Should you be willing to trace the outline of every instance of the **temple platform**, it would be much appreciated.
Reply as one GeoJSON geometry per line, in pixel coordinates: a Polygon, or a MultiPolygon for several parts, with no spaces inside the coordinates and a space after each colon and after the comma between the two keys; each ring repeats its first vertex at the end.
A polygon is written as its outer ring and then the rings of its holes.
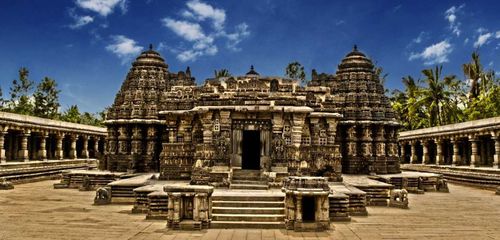
{"type": "Polygon", "coordinates": [[[72,169],[79,169],[86,170],[96,168],[97,159],[77,159],[73,160],[67,159],[62,160],[35,161],[19,162],[8,162],[0,164],[0,176],[13,183],[22,183],[42,180],[47,179],[53,179],[59,176],[64,171],[72,169]]]}
{"type": "Polygon", "coordinates": [[[406,171],[421,172],[440,174],[449,181],[454,183],[467,185],[477,187],[489,189],[494,189],[500,185],[500,169],[488,167],[481,167],[459,166],[439,165],[435,165],[409,164],[401,165],[401,169],[406,171]]]}

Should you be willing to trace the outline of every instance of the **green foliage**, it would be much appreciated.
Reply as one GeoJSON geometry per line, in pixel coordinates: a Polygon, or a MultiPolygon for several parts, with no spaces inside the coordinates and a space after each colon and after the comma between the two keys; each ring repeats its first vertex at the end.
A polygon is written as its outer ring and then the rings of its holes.
{"type": "Polygon", "coordinates": [[[29,80],[29,71],[25,68],[21,68],[19,71],[19,80],[13,80],[10,89],[10,100],[3,99],[2,90],[0,87],[0,110],[21,114],[30,115],[52,119],[56,119],[75,123],[79,123],[98,126],[103,126],[103,123],[107,109],[96,114],[85,112],[81,114],[77,106],[73,105],[61,114],[60,112],[59,94],[61,91],[57,89],[57,82],[49,77],[45,77],[37,86],[35,91],[32,93],[35,82],[29,80]]]}
{"type": "Polygon", "coordinates": [[[66,111],[62,113],[61,118],[61,120],[69,122],[78,123],[82,122],[81,121],[81,114],[79,110],[77,105],[71,105],[66,111]]]}
{"type": "Polygon", "coordinates": [[[493,71],[484,71],[481,65],[478,52],[473,52],[471,62],[463,65],[464,75],[469,83],[469,87],[462,81],[458,80],[455,75],[450,75],[442,77],[442,66],[423,70],[422,73],[425,79],[416,81],[410,76],[403,78],[403,82],[405,86],[405,92],[397,90],[393,91],[390,98],[392,107],[400,118],[403,125],[404,129],[409,130],[455,123],[471,120],[500,116],[500,80],[496,78],[493,71]]]}
{"type": "Polygon", "coordinates": [[[52,79],[46,77],[38,84],[37,89],[34,94],[34,115],[37,116],[47,118],[56,118],[58,115],[58,110],[60,106],[58,99],[58,95],[60,92],[60,90],[57,90],[57,83],[52,79]]]}
{"type": "Polygon", "coordinates": [[[28,79],[29,75],[29,71],[24,67],[19,70],[19,80],[14,79],[12,82],[12,85],[10,89],[10,99],[8,105],[9,111],[20,114],[33,115],[34,106],[32,98],[30,97],[33,88],[34,82],[28,79]]]}
{"type": "Polygon", "coordinates": [[[0,111],[4,109],[5,101],[4,97],[3,99],[3,94],[1,86],[0,88],[0,111]]]}
{"type": "Polygon", "coordinates": [[[285,70],[285,76],[292,79],[297,79],[302,81],[300,82],[304,85],[306,85],[307,84],[305,70],[304,72],[304,68],[299,62],[295,61],[288,64],[285,70]]]}
{"type": "Polygon", "coordinates": [[[227,77],[231,77],[231,75],[229,71],[230,70],[224,69],[219,69],[221,70],[216,70],[214,71],[215,77],[216,78],[227,77]]]}

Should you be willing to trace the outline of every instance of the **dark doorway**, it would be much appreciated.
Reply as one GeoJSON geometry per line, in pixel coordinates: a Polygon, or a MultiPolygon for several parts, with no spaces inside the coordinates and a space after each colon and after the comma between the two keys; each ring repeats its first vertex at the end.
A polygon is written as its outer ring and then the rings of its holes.
{"type": "Polygon", "coordinates": [[[315,209],[316,211],[315,202],[315,197],[309,196],[303,196],[302,201],[302,217],[304,222],[314,222],[315,220],[315,209]]]}
{"type": "Polygon", "coordinates": [[[260,150],[261,146],[260,141],[260,131],[243,131],[242,152],[242,169],[249,169],[260,170],[260,150]]]}

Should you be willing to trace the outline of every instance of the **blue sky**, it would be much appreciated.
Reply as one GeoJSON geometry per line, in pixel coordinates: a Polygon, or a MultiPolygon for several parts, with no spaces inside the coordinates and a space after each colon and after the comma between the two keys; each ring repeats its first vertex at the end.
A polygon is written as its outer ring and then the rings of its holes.
{"type": "Polygon", "coordinates": [[[298,61],[304,65],[309,77],[313,67],[320,72],[335,73],[337,65],[355,44],[389,74],[386,89],[402,88],[401,77],[409,75],[419,78],[421,70],[438,64],[444,65],[444,73],[455,74],[462,78],[461,65],[469,61],[471,52],[478,47],[485,67],[500,72],[500,1],[363,1],[259,0],[245,1],[225,0],[221,1],[195,0],[186,1],[172,0],[54,0],[47,1],[0,0],[0,83],[4,96],[8,95],[8,89],[19,68],[24,66],[30,70],[32,80],[39,81],[46,76],[54,78],[62,91],[60,98],[63,109],[75,103],[84,111],[96,112],[111,104],[129,69],[131,61],[151,43],[165,58],[171,71],[176,72],[190,66],[194,75],[199,83],[212,76],[214,69],[227,68],[234,75],[241,75],[247,72],[252,63],[261,75],[283,76],[285,65],[292,61],[298,61]]]}

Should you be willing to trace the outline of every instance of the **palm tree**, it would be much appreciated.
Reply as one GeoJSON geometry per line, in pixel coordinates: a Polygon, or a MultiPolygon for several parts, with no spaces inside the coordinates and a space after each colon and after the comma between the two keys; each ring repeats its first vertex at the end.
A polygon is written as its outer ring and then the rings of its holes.
{"type": "Polygon", "coordinates": [[[482,64],[481,66],[479,54],[476,50],[472,54],[472,59],[470,63],[463,64],[462,67],[465,77],[469,79],[470,84],[469,95],[469,101],[471,101],[476,98],[480,93],[479,87],[478,85],[482,78],[484,74],[482,64]]]}
{"type": "Polygon", "coordinates": [[[230,70],[224,69],[219,69],[221,70],[216,70],[214,71],[215,77],[216,78],[227,77],[231,77],[231,75],[229,71],[230,70]]]}
{"type": "Polygon", "coordinates": [[[453,97],[456,93],[452,90],[459,85],[455,75],[449,75],[441,79],[442,71],[442,66],[436,66],[435,69],[426,69],[422,71],[423,75],[427,78],[423,80],[427,85],[427,87],[420,90],[421,98],[417,101],[417,105],[424,106],[429,120],[430,126],[435,126],[445,124],[460,118],[458,116],[459,107],[454,104],[453,97]]]}

